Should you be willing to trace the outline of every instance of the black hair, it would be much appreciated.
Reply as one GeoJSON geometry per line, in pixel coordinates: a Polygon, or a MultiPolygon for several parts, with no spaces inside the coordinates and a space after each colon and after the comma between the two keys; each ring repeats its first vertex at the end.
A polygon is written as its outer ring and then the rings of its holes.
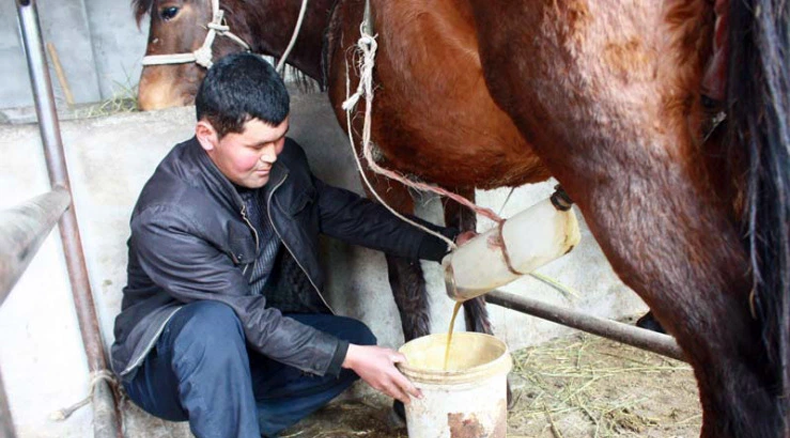
{"type": "Polygon", "coordinates": [[[231,132],[242,133],[246,122],[253,119],[258,119],[272,126],[279,126],[288,115],[290,110],[289,95],[282,78],[278,75],[273,66],[259,56],[248,53],[234,53],[219,59],[208,71],[197,93],[195,101],[197,121],[206,119],[216,130],[220,138],[231,132]]]}

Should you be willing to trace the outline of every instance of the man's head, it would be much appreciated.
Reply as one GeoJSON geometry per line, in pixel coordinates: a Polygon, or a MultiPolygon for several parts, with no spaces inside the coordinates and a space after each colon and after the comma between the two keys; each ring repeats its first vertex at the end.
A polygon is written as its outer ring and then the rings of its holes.
{"type": "Polygon", "coordinates": [[[259,188],[268,182],[270,169],[284,145],[285,135],[288,129],[289,97],[283,81],[269,63],[254,54],[231,54],[221,59],[209,70],[198,91],[196,98],[196,111],[197,115],[196,136],[204,149],[223,174],[233,183],[242,187],[259,188]]]}

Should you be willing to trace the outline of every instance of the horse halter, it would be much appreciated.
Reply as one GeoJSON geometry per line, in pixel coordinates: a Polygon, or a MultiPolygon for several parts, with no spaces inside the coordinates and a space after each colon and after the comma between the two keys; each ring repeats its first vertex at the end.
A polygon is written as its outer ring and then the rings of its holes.
{"type": "Polygon", "coordinates": [[[242,39],[231,32],[228,25],[224,21],[224,10],[220,9],[219,4],[219,0],[211,0],[213,16],[211,22],[207,23],[208,32],[202,46],[193,52],[172,54],[154,55],[144,56],[142,60],[142,66],[156,65],[189,63],[194,62],[208,69],[213,65],[213,56],[212,45],[217,34],[224,36],[242,47],[246,51],[250,51],[250,46],[242,39]]]}
{"type": "MultiPolygon", "coordinates": [[[[231,32],[229,27],[224,19],[224,10],[220,9],[219,0],[211,0],[212,10],[212,20],[206,25],[208,32],[202,46],[193,52],[144,56],[142,60],[142,66],[190,63],[193,62],[207,69],[213,65],[213,52],[212,47],[216,35],[225,36],[248,52],[252,51],[250,45],[241,38],[231,32]]],[[[287,48],[276,67],[280,71],[287,57],[294,45],[303,20],[308,0],[303,0],[300,14],[291,39],[287,48]]]]}

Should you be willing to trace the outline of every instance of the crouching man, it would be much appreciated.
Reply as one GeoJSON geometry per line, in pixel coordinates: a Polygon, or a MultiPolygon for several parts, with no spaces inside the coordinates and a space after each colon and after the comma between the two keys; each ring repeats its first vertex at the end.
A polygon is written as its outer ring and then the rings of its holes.
{"type": "MultiPolygon", "coordinates": [[[[288,137],[289,97],[283,82],[268,63],[253,54],[237,54],[223,58],[209,70],[196,97],[197,120],[194,137],[172,148],[144,187],[132,214],[127,281],[120,315],[116,318],[112,363],[131,399],[146,411],[165,420],[188,421],[195,436],[220,438],[274,436],[333,399],[358,378],[405,404],[420,393],[394,366],[405,358],[394,350],[375,346],[376,338],[361,321],[334,315],[321,294],[325,284],[318,253],[320,233],[399,256],[439,261],[448,248],[441,239],[423,232],[397,219],[382,207],[343,189],[328,186],[311,174],[303,149],[288,137]]],[[[453,230],[433,227],[447,237],[456,237],[453,230]]]]}

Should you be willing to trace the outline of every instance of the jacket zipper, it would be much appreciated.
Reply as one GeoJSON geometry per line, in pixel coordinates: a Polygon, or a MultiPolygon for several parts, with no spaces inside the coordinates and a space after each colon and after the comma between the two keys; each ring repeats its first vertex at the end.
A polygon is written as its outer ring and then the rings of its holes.
{"type": "Polygon", "coordinates": [[[320,290],[315,284],[307,271],[301,264],[298,259],[277,230],[274,224],[271,213],[271,201],[274,193],[285,181],[288,175],[286,174],[284,178],[270,191],[267,201],[267,214],[271,225],[278,237],[302,271],[303,271],[321,300],[334,316],[336,313],[324,298],[320,290]]]}
{"type": "Polygon", "coordinates": [[[254,265],[257,260],[257,255],[259,247],[259,237],[257,232],[255,228],[251,223],[248,218],[246,214],[246,204],[242,201],[241,215],[243,219],[246,223],[251,229],[255,238],[256,246],[255,256],[253,259],[252,263],[245,266],[242,272],[243,275],[245,275],[247,270],[250,266],[254,266],[254,265]]]}

